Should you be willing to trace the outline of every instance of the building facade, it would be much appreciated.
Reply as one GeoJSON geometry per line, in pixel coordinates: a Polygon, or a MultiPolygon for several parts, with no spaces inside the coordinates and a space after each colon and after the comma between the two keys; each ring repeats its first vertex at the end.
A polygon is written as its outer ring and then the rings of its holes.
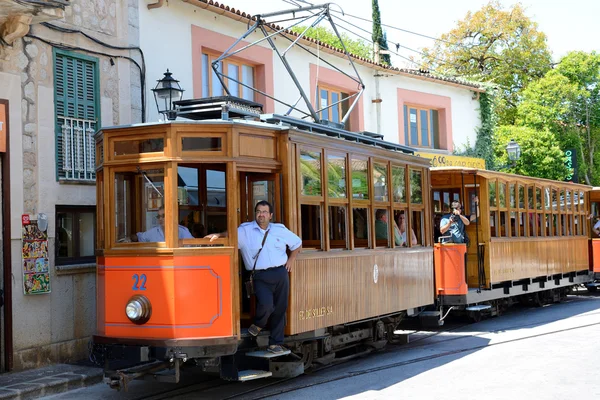
{"type": "Polygon", "coordinates": [[[2,259],[2,281],[5,305],[2,309],[2,370],[21,370],[50,363],[73,361],[87,357],[89,341],[95,326],[95,262],[94,253],[95,217],[95,178],[94,133],[101,126],[141,122],[144,109],[143,96],[143,60],[139,47],[138,1],[103,0],[99,1],[74,0],[34,1],[0,0],[0,114],[4,105],[6,121],[1,132],[9,144],[2,156],[2,170],[11,172],[3,176],[2,207],[10,211],[3,214],[2,259]],[[42,227],[41,220],[47,220],[47,243],[32,251],[34,244],[23,237],[23,228],[28,219],[42,227]]]}
{"type": "MultiPolygon", "coordinates": [[[[351,114],[346,129],[356,132],[367,131],[382,134],[386,141],[414,146],[424,151],[451,155],[453,150],[475,145],[476,130],[480,125],[478,93],[484,91],[478,85],[453,79],[440,78],[417,70],[387,68],[365,59],[354,58],[357,71],[365,85],[365,91],[351,114]]],[[[221,95],[223,91],[209,64],[220,55],[252,25],[249,15],[210,0],[154,2],[140,6],[141,47],[148,50],[148,76],[159,79],[168,68],[185,90],[184,99],[221,95]]],[[[288,51],[286,57],[302,87],[314,106],[335,103],[339,98],[359,92],[357,83],[346,75],[354,76],[353,68],[341,52],[315,41],[301,40],[300,44],[322,57],[321,61],[296,46],[288,51]]],[[[222,61],[220,65],[224,72],[269,94],[287,104],[295,104],[299,96],[292,80],[277,55],[264,41],[222,61]]],[[[236,84],[231,86],[237,95],[263,104],[267,113],[285,114],[289,107],[262,95],[253,93],[236,84]]],[[[338,122],[346,110],[343,104],[321,114],[322,118],[338,122]]],[[[258,31],[249,35],[237,48],[261,39],[263,35],[258,31]]],[[[275,36],[274,41],[279,51],[283,52],[291,42],[275,36]]],[[[150,109],[150,120],[159,119],[156,110],[150,109]]]]}

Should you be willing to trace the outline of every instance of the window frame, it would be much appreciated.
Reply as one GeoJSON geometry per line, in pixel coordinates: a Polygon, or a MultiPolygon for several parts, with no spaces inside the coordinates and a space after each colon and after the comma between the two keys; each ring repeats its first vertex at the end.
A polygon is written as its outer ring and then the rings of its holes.
{"type": "Polygon", "coordinates": [[[92,264],[96,262],[97,229],[98,219],[97,207],[88,205],[84,206],[70,205],[55,205],[55,221],[57,221],[55,228],[55,250],[54,254],[56,266],[63,265],[92,264]],[[58,213],[72,213],[73,217],[72,241],[74,252],[77,254],[71,257],[59,257],[58,252],[59,248],[58,223],[58,213]],[[80,227],[80,218],[77,217],[83,213],[92,213],[93,229],[92,228],[94,249],[93,255],[89,256],[83,256],[79,255],[80,245],[79,237],[80,227]]]}
{"type": "Polygon", "coordinates": [[[440,133],[439,124],[439,117],[440,109],[433,107],[429,107],[408,103],[403,104],[405,119],[405,124],[404,128],[405,132],[405,145],[427,149],[439,149],[440,133]],[[411,124],[410,119],[410,109],[415,109],[417,113],[417,142],[416,144],[412,142],[410,127],[411,124]],[[423,111],[427,112],[427,136],[429,139],[429,145],[423,145],[422,136],[422,123],[421,112],[423,111]],[[432,122],[432,111],[436,111],[438,114],[438,121],[437,132],[434,128],[432,122]],[[436,148],[436,142],[438,145],[436,148]]]}
{"type": "MultiPolygon", "coordinates": [[[[230,57],[221,61],[223,65],[223,72],[224,77],[222,77],[229,89],[229,65],[235,65],[238,69],[238,81],[243,82],[242,75],[243,77],[243,66],[252,67],[252,75],[254,87],[256,87],[257,70],[257,65],[242,59],[233,57],[230,57]]],[[[202,93],[202,97],[213,97],[213,75],[212,62],[217,59],[220,55],[209,51],[203,51],[201,54],[201,66],[203,62],[202,58],[206,55],[208,58],[208,69],[207,73],[208,83],[208,92],[206,96],[202,93]]],[[[243,98],[243,91],[245,87],[240,83],[238,83],[238,98],[243,98]]],[[[256,101],[256,92],[252,89],[252,99],[244,99],[251,101],[256,101]]],[[[202,92],[204,89],[204,82],[202,82],[201,88],[202,92]]],[[[226,95],[224,88],[223,89],[222,97],[226,95]]]]}

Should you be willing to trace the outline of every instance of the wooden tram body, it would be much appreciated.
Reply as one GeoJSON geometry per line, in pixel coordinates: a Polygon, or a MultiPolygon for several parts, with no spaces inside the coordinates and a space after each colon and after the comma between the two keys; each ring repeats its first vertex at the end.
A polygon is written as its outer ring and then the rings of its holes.
{"type": "MultiPolygon", "coordinates": [[[[177,381],[180,366],[192,360],[206,368],[217,367],[223,378],[237,380],[248,379],[241,369],[257,369],[244,353],[266,343],[266,335],[252,341],[244,329],[252,322],[252,305],[243,292],[244,267],[237,250],[237,225],[254,219],[254,203],[267,199],[275,205],[274,220],[282,222],[303,239],[303,248],[290,275],[290,295],[286,329],[286,344],[302,358],[304,367],[314,358],[332,358],[336,352],[366,342],[375,347],[387,339],[406,311],[434,303],[432,221],[427,190],[430,184],[427,160],[377,145],[380,141],[367,145],[281,125],[247,121],[176,121],[167,123],[105,128],[96,134],[98,227],[97,238],[97,333],[94,337],[94,353],[105,361],[109,379],[119,386],[125,374],[111,374],[110,360],[121,359],[137,364],[130,377],[167,367],[175,369],[173,380],[177,381]],[[403,212],[418,236],[416,243],[410,238],[407,247],[397,246],[393,240],[375,238],[375,211],[383,208],[390,215],[403,212]],[[129,242],[130,235],[150,229],[161,206],[165,209],[164,242],[129,242]],[[132,321],[124,311],[133,298],[142,303],[144,318],[132,321]],[[203,238],[206,234],[227,230],[228,236],[213,242],[203,238]],[[180,239],[178,224],[188,228],[194,239],[180,239]]],[[[387,238],[393,237],[390,223],[387,238]]]]}
{"type": "Polygon", "coordinates": [[[468,168],[443,167],[432,169],[431,176],[432,187],[431,191],[434,219],[438,222],[442,215],[447,213],[451,201],[460,199],[466,217],[477,213],[474,197],[479,196],[479,217],[473,220],[466,228],[471,245],[454,245],[436,244],[436,292],[441,304],[449,306],[467,306],[467,310],[481,311],[486,309],[496,312],[505,305],[509,297],[528,296],[536,302],[549,298],[560,298],[567,287],[588,282],[590,260],[588,252],[589,240],[589,186],[468,168]]]}

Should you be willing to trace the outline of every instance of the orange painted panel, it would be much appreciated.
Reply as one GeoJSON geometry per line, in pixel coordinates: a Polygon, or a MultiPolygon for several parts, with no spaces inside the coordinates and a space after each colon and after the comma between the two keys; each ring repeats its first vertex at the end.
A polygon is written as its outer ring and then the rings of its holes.
{"type": "Polygon", "coordinates": [[[103,263],[98,260],[98,330],[107,336],[166,339],[178,338],[228,337],[233,335],[232,317],[231,272],[231,259],[229,255],[179,257],[167,256],[145,257],[104,257],[103,263]],[[149,321],[141,325],[133,324],[125,315],[125,307],[130,298],[135,295],[142,295],[148,298],[152,306],[152,313],[149,321]]]}
{"type": "Polygon", "coordinates": [[[592,271],[595,272],[599,272],[600,274],[600,239],[593,239],[591,240],[592,248],[592,258],[593,256],[592,265],[592,271]]]}
{"type": "Polygon", "coordinates": [[[449,295],[462,295],[467,293],[468,289],[465,277],[465,256],[467,249],[465,244],[438,244],[434,245],[435,286],[436,290],[436,294],[449,295]]]}

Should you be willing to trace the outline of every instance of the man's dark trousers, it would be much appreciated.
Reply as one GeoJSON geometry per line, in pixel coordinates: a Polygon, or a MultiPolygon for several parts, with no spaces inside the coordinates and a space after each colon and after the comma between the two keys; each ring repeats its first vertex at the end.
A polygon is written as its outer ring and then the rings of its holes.
{"type": "Polygon", "coordinates": [[[289,280],[288,272],[284,265],[276,268],[272,268],[265,270],[257,270],[254,276],[255,293],[257,302],[256,306],[255,325],[263,329],[267,327],[267,323],[270,317],[270,334],[269,345],[283,344],[286,311],[288,306],[289,280]]]}

